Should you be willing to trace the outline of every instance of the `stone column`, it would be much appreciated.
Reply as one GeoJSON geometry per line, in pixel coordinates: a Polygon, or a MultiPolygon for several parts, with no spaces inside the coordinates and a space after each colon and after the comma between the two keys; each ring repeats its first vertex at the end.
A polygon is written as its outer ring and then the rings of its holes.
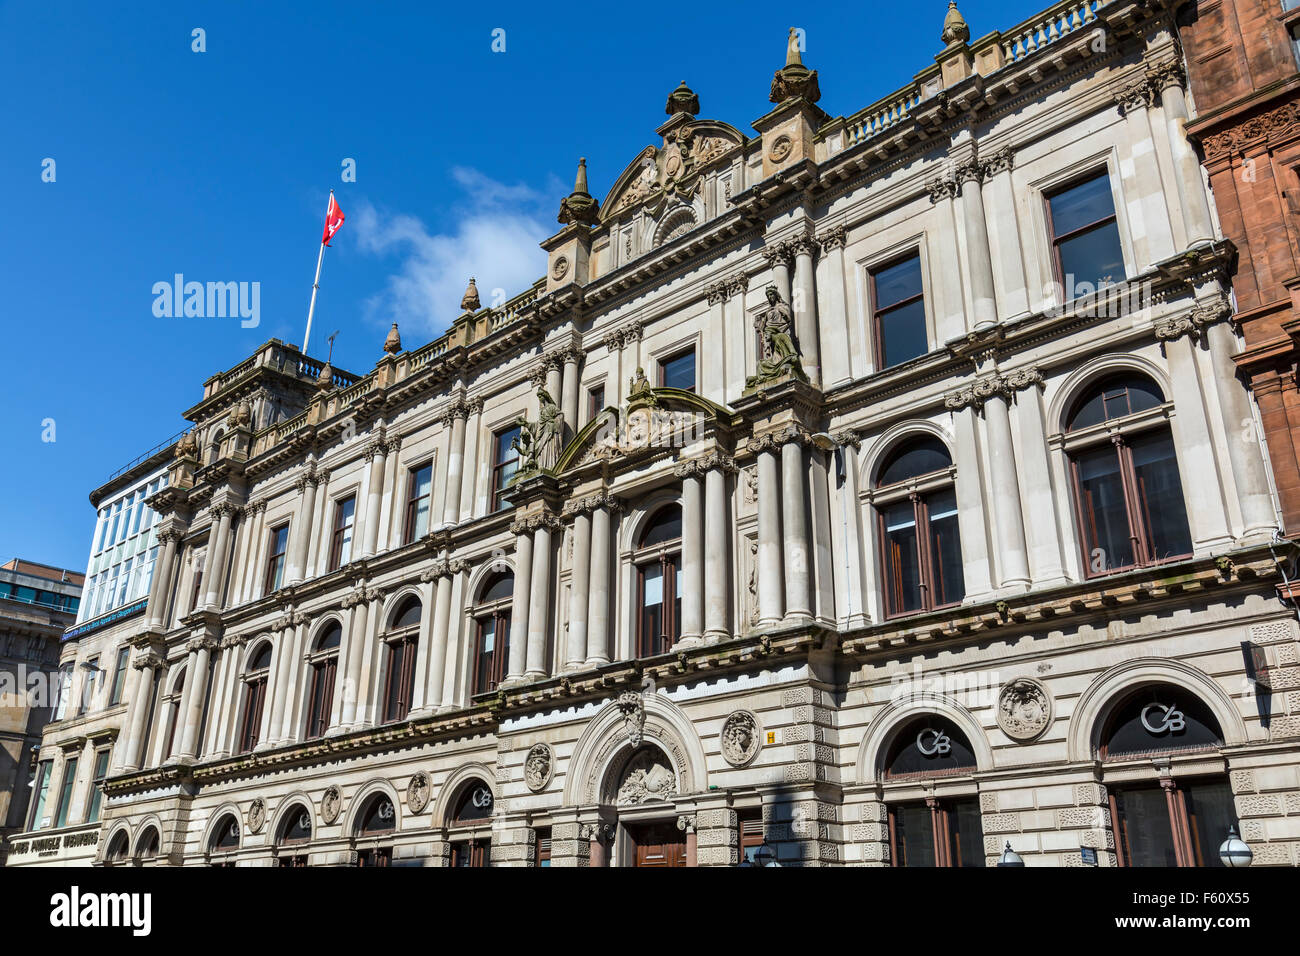
{"type": "Polygon", "coordinates": [[[1188,248],[1210,243],[1214,240],[1212,219],[1200,164],[1186,136],[1185,125],[1190,118],[1184,89],[1185,77],[1181,64],[1170,62],[1154,68],[1149,74],[1153,86],[1160,94],[1166,121],[1188,248]]]}
{"type": "Polygon", "coordinates": [[[534,680],[547,676],[546,661],[550,619],[552,536],[552,519],[547,517],[540,520],[534,532],[530,595],[529,600],[525,679],[534,680]]]}
{"type": "Polygon", "coordinates": [[[275,641],[272,673],[268,678],[267,692],[270,697],[263,709],[269,714],[269,721],[264,723],[263,732],[260,737],[258,749],[264,749],[279,743],[284,714],[287,702],[290,673],[296,663],[293,652],[294,634],[294,623],[291,618],[282,619],[280,632],[275,641]]]}
{"type": "Polygon", "coordinates": [[[794,257],[795,269],[792,308],[803,367],[813,385],[820,386],[822,382],[820,351],[820,334],[813,260],[814,240],[809,236],[801,236],[791,241],[794,257]]]}
{"type": "Polygon", "coordinates": [[[200,723],[206,701],[212,644],[209,640],[197,640],[190,643],[187,664],[187,673],[183,698],[184,702],[180,718],[183,722],[179,753],[182,758],[193,758],[198,756],[200,723]]]}
{"type": "Polygon", "coordinates": [[[773,281],[785,302],[790,303],[792,298],[792,292],[790,270],[790,263],[793,251],[788,243],[783,242],[764,248],[763,253],[773,274],[773,281]]]}
{"type": "Polygon", "coordinates": [[[365,456],[370,464],[363,532],[362,546],[360,557],[370,557],[374,555],[378,537],[385,475],[386,457],[386,444],[381,430],[380,434],[367,446],[365,456]]]}
{"type": "Polygon", "coordinates": [[[727,495],[727,475],[735,472],[735,463],[721,454],[715,454],[706,459],[704,525],[704,617],[705,639],[710,642],[725,640],[731,636],[729,613],[732,579],[730,571],[731,523],[727,495]]]}
{"type": "Polygon", "coordinates": [[[367,630],[368,604],[363,586],[358,585],[357,589],[345,600],[353,604],[350,626],[344,647],[346,658],[346,673],[343,677],[341,717],[339,723],[341,727],[350,728],[359,720],[360,685],[367,630]]]}
{"type": "Polygon", "coordinates": [[[287,674],[286,678],[281,722],[275,731],[278,743],[294,742],[297,738],[302,724],[299,717],[302,695],[301,679],[305,668],[305,646],[311,619],[304,613],[300,612],[295,615],[294,630],[287,636],[291,639],[287,661],[287,674]]]}
{"type": "MultiPolygon", "coordinates": [[[[1141,208],[1142,229],[1135,229],[1134,242],[1137,270],[1142,273],[1156,263],[1171,257],[1175,251],[1170,220],[1155,151],[1149,112],[1154,100],[1155,92],[1151,82],[1143,80],[1124,88],[1114,97],[1121,112],[1126,117],[1132,166],[1138,201],[1141,208]]],[[[1070,281],[1068,276],[1065,281],[1068,288],[1070,281]]]]}
{"type": "Polygon", "coordinates": [[[288,563],[284,580],[286,584],[301,583],[307,576],[306,566],[315,508],[317,480],[315,475],[307,474],[298,479],[297,486],[302,495],[301,502],[297,512],[292,518],[291,533],[293,539],[288,558],[288,563]]]}
{"type": "Polygon", "coordinates": [[[1226,296],[1197,307],[1195,320],[1206,323],[1206,338],[1214,370],[1215,383],[1228,437],[1228,455],[1241,508],[1243,524],[1241,539],[1271,540],[1279,526],[1261,448],[1265,438],[1257,425],[1245,386],[1238,376],[1234,356],[1237,351],[1237,341],[1226,319],[1231,315],[1231,306],[1226,296]]]}
{"type": "Polygon", "coordinates": [[[581,670],[585,665],[588,652],[588,613],[589,609],[592,550],[592,519],[590,513],[583,508],[573,515],[573,556],[570,583],[569,624],[565,670],[581,670]]]}
{"type": "Polygon", "coordinates": [[[444,424],[449,425],[451,431],[447,467],[442,526],[459,524],[461,508],[461,494],[464,477],[464,456],[466,429],[469,407],[466,402],[456,401],[452,406],[444,419],[444,424]]]}
{"type": "Polygon", "coordinates": [[[510,631],[507,682],[515,683],[523,678],[526,669],[533,556],[533,541],[526,523],[518,522],[511,529],[516,534],[515,557],[515,571],[510,631]]]}
{"type": "Polygon", "coordinates": [[[158,537],[163,546],[162,550],[155,563],[148,602],[148,626],[166,628],[166,608],[169,602],[178,541],[182,532],[173,528],[165,528],[159,532],[158,537]]]}
{"type": "Polygon", "coordinates": [[[743,347],[743,340],[735,340],[727,334],[726,307],[728,296],[726,280],[722,280],[705,286],[704,292],[709,308],[706,329],[706,335],[711,343],[716,343],[718,347],[706,349],[701,362],[701,392],[708,399],[723,405],[727,404],[728,377],[727,372],[729,353],[743,347]]]}
{"type": "MultiPolygon", "coordinates": [[[[966,335],[969,330],[964,301],[959,245],[957,240],[958,218],[955,201],[958,193],[957,179],[949,176],[935,178],[927,182],[931,204],[937,206],[936,219],[938,225],[935,256],[938,261],[937,290],[935,305],[936,339],[941,343],[966,335]]],[[[859,376],[881,368],[882,357],[874,354],[875,350],[864,315],[861,336],[873,356],[872,366],[861,371],[859,376]]]]}
{"type": "Polygon", "coordinates": [[[781,511],[781,490],[775,440],[770,436],[764,436],[758,443],[758,561],[759,625],[768,626],[779,624],[784,616],[784,590],[782,568],[781,511]]]}
{"type": "Polygon", "coordinates": [[[214,522],[210,537],[208,564],[203,584],[205,593],[204,606],[211,607],[220,607],[222,598],[222,585],[226,570],[228,544],[233,506],[221,504],[212,507],[214,522]]]}
{"type": "MultiPolygon", "coordinates": [[[[724,281],[726,301],[723,307],[723,329],[748,330],[741,333],[741,337],[727,336],[726,351],[726,396],[730,401],[739,397],[746,381],[746,369],[752,366],[746,358],[746,342],[755,342],[752,332],[748,331],[751,327],[746,318],[745,297],[750,278],[742,272],[724,281]]],[[[720,401],[725,405],[729,401],[720,401]]]]}
{"type": "Polygon", "coordinates": [[[563,364],[561,410],[564,421],[563,444],[567,445],[578,431],[579,417],[580,386],[579,379],[581,351],[571,345],[559,354],[563,364]]]}
{"type": "Polygon", "coordinates": [[[854,377],[850,362],[855,354],[868,355],[866,340],[856,341],[851,327],[845,288],[845,255],[846,229],[842,225],[829,229],[818,236],[823,264],[823,278],[816,286],[822,306],[819,310],[819,334],[824,332],[826,340],[825,358],[817,383],[826,389],[849,381],[854,377]]]}
{"type": "Polygon", "coordinates": [[[704,517],[699,463],[692,461],[677,465],[676,475],[682,482],[682,573],[680,638],[678,643],[693,644],[702,640],[704,603],[703,529],[704,517]]]}
{"type": "Polygon", "coordinates": [[[238,656],[237,646],[232,645],[230,638],[222,638],[218,645],[220,653],[216,657],[216,677],[213,687],[208,724],[202,746],[202,756],[224,755],[224,730],[228,706],[229,689],[235,673],[235,662],[238,656]]]}
{"type": "Polygon", "coordinates": [[[156,670],[164,665],[162,657],[147,651],[136,653],[132,665],[137,672],[130,701],[129,729],[119,770],[126,771],[141,769],[147,734],[146,720],[152,703],[156,670]]]}
{"type": "Polygon", "coordinates": [[[613,523],[610,516],[614,506],[612,499],[605,498],[593,507],[590,576],[590,594],[587,641],[587,666],[591,667],[609,663],[611,658],[610,610],[610,563],[613,544],[613,523]]]}
{"type": "Polygon", "coordinates": [[[998,320],[993,269],[982,191],[984,168],[977,160],[961,164],[956,171],[961,190],[962,214],[966,243],[971,294],[974,310],[975,330],[982,330],[996,325],[998,320]]]}
{"type": "Polygon", "coordinates": [[[1060,506],[1052,486],[1052,468],[1047,440],[1047,428],[1040,393],[1042,377],[1038,369],[1029,369],[1024,372],[1031,384],[1016,396],[1014,413],[1020,439],[1020,454],[1017,460],[1020,489],[1025,511],[1031,518],[1026,527],[1031,579],[1036,586],[1059,584],[1067,581],[1059,528],[1060,506]]]}
{"type": "Polygon", "coordinates": [[[781,485],[783,545],[785,572],[785,621],[800,620],[812,617],[810,565],[810,541],[808,536],[806,470],[801,435],[788,436],[781,448],[782,477],[781,485]]]}
{"type": "Polygon", "coordinates": [[[990,192],[990,207],[987,218],[988,232],[1000,286],[998,296],[1003,306],[1003,321],[1027,316],[1031,310],[1016,211],[1016,195],[1011,173],[1014,160],[1014,150],[1008,146],[996,152],[982,167],[990,192]]]}
{"type": "Polygon", "coordinates": [[[421,604],[421,614],[418,634],[412,693],[408,715],[419,716],[428,710],[429,669],[432,655],[433,633],[437,611],[435,606],[436,582],[446,563],[439,561],[420,575],[419,597],[421,604]]]}
{"type": "Polygon", "coordinates": [[[989,396],[983,406],[989,446],[990,467],[995,516],[995,540],[999,558],[1000,588],[1006,590],[1025,590],[1030,583],[1026,541],[1017,470],[1009,415],[1008,396],[1015,389],[1004,377],[995,384],[998,390],[989,396]]]}
{"type": "Polygon", "coordinates": [[[830,520],[833,554],[836,618],[840,625],[851,630],[867,625],[870,621],[866,603],[869,586],[864,551],[871,539],[864,527],[859,499],[858,451],[861,441],[855,432],[846,429],[831,436],[838,447],[832,461],[832,484],[836,491],[831,506],[830,520]]]}
{"type": "Polygon", "coordinates": [[[562,361],[558,354],[551,354],[546,357],[544,362],[545,376],[545,386],[550,395],[559,404],[563,399],[562,386],[563,382],[562,361]]]}
{"type": "Polygon", "coordinates": [[[958,521],[966,596],[970,599],[986,597],[992,589],[988,550],[987,527],[984,516],[985,495],[976,430],[975,411],[969,404],[954,403],[950,395],[947,406],[953,414],[954,462],[957,468],[956,491],[959,512],[958,521]]]}

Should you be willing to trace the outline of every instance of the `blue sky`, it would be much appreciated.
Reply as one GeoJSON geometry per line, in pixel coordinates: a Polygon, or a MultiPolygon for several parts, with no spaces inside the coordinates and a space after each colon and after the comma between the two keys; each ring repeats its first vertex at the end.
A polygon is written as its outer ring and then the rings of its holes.
{"type": "MultiPolygon", "coordinates": [[[[742,128],[766,112],[771,73],[782,65],[787,28],[805,29],[805,63],[820,72],[823,108],[833,115],[850,113],[906,83],[939,53],[945,1],[893,5],[700,4],[675,12],[655,5],[518,4],[318,3],[0,3],[1,182],[0,307],[6,341],[4,414],[0,418],[0,560],[12,555],[83,570],[94,523],[87,495],[120,466],[185,426],[181,413],[199,400],[204,379],[236,364],[266,339],[301,340],[327,195],[334,188],[348,220],[327,255],[310,350],[323,355],[324,336],[338,329],[335,364],[358,373],[374,367],[389,323],[398,320],[408,349],[445,331],[471,273],[486,298],[497,287],[513,295],[542,275],[546,261],[536,242],[554,230],[558,200],[570,190],[578,156],[587,156],[592,192],[599,198],[655,132],[668,93],[683,79],[701,96],[701,114],[742,128]],[[193,281],[260,282],[260,325],[247,329],[235,318],[158,318],[151,288],[178,273],[193,281]],[[340,180],[346,158],[356,160],[356,182],[340,180]],[[194,28],[205,30],[205,53],[192,51],[194,28]],[[496,29],[504,30],[505,53],[491,50],[496,29]],[[46,158],[54,160],[54,182],[41,181],[46,158]]],[[[1014,25],[1047,3],[968,0],[960,5],[975,37],[1014,25]]]]}

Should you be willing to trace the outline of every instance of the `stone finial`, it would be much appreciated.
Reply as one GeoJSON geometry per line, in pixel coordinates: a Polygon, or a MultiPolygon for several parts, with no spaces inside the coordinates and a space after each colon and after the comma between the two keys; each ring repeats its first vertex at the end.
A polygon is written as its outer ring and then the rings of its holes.
{"type": "Polygon", "coordinates": [[[476,285],[476,280],[471,277],[461,303],[461,308],[468,312],[476,312],[481,306],[479,295],[476,285]]]}
{"type": "Polygon", "coordinates": [[[691,90],[684,80],[669,96],[664,110],[670,117],[679,113],[684,113],[694,116],[698,114],[700,109],[698,96],[691,90]]]}
{"type": "Polygon", "coordinates": [[[178,442],[175,449],[175,457],[178,459],[190,459],[197,458],[198,450],[196,437],[192,429],[184,434],[178,442]]]}
{"type": "Polygon", "coordinates": [[[252,409],[250,404],[247,399],[243,399],[233,410],[231,416],[231,424],[235,427],[247,427],[251,424],[252,416],[252,409]]]}
{"type": "Polygon", "coordinates": [[[317,378],[317,387],[321,389],[328,389],[332,386],[333,371],[331,363],[328,361],[322,366],[317,378]]]}
{"type": "Polygon", "coordinates": [[[384,343],[383,348],[384,352],[393,355],[399,354],[402,349],[402,345],[397,323],[393,323],[384,343]]]}
{"type": "Polygon", "coordinates": [[[573,192],[562,201],[557,221],[566,225],[576,223],[593,225],[598,221],[599,203],[588,191],[586,163],[585,158],[580,158],[573,192]]]}
{"type": "Polygon", "coordinates": [[[802,63],[799,47],[799,35],[796,28],[790,28],[788,37],[785,67],[775,73],[770,92],[769,101],[779,104],[792,99],[801,98],[810,103],[815,103],[821,98],[816,71],[807,69],[802,63]]]}
{"type": "Polygon", "coordinates": [[[957,7],[956,2],[950,2],[948,12],[945,18],[941,39],[948,45],[965,44],[970,40],[970,29],[957,7]]]}

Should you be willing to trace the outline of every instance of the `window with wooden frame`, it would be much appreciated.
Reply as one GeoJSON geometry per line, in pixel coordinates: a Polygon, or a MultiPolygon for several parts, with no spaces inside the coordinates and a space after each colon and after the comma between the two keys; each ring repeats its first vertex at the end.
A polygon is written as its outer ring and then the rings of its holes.
{"type": "Polygon", "coordinates": [[[403,541],[409,544],[422,538],[429,532],[432,501],[432,463],[428,463],[408,470],[407,493],[403,541]]]}
{"type": "Polygon", "coordinates": [[[906,363],[929,352],[921,258],[918,251],[869,271],[870,300],[872,313],[872,330],[876,359],[876,370],[881,371],[906,363]]]}
{"type": "Polygon", "coordinates": [[[164,709],[166,725],[162,730],[162,757],[164,761],[171,757],[176,743],[176,732],[179,722],[186,667],[183,665],[176,669],[174,674],[168,674],[171,678],[170,689],[161,701],[164,709]]]}
{"type": "Polygon", "coordinates": [[[256,650],[242,677],[245,686],[238,738],[241,753],[251,752],[257,745],[259,741],[272,653],[270,641],[265,641],[256,650]]]}
{"type": "Polygon", "coordinates": [[[1109,171],[1104,169],[1046,194],[1047,218],[1052,244],[1054,268],[1066,301],[1126,280],[1126,273],[1109,171]]]}
{"type": "Polygon", "coordinates": [[[1149,566],[1190,556],[1193,550],[1178,465],[1163,394],[1152,380],[1132,372],[1109,376],[1086,390],[1074,405],[1065,422],[1065,443],[1085,573],[1089,577],[1097,577],[1132,568],[1149,566]]]}
{"type": "Polygon", "coordinates": [[[335,502],[333,527],[327,572],[332,572],[349,563],[352,559],[352,548],[355,519],[356,497],[352,495],[335,502]]]}
{"type": "MultiPolygon", "coordinates": [[[[393,801],[387,794],[379,793],[370,797],[358,818],[354,832],[356,838],[374,839],[388,836],[395,832],[397,825],[397,812],[393,801]]],[[[392,862],[392,846],[371,846],[358,852],[356,866],[361,867],[390,867],[392,862]]]]}
{"type": "Polygon", "coordinates": [[[449,835],[452,842],[452,867],[486,867],[490,865],[490,830],[495,804],[495,797],[489,785],[481,780],[472,780],[465,784],[453,802],[449,826],[454,831],[449,835]],[[456,829],[462,829],[461,839],[457,839],[456,829]]]}
{"type": "Polygon", "coordinates": [[[1169,776],[1154,784],[1107,785],[1118,866],[1125,867],[1222,867],[1218,848],[1229,838],[1230,829],[1240,830],[1230,785],[1225,776],[1202,779],[1175,779],[1169,776]]]}
{"type": "Polygon", "coordinates": [[[341,625],[335,620],[326,625],[316,641],[308,660],[311,675],[309,690],[305,738],[309,740],[322,737],[329,726],[337,673],[342,634],[341,625]]]}
{"type": "Polygon", "coordinates": [[[113,676],[111,681],[108,704],[114,706],[121,704],[125,686],[125,680],[130,659],[130,646],[123,646],[118,649],[113,676]]]}
{"type": "Polygon", "coordinates": [[[586,422],[591,423],[605,410],[605,387],[603,383],[589,388],[587,392],[587,411],[586,422]]]}
{"type": "Polygon", "coordinates": [[[472,679],[473,696],[493,692],[507,675],[509,652],[509,636],[514,583],[514,573],[506,571],[491,576],[482,586],[479,599],[472,612],[475,628],[475,643],[472,679]]]}
{"type": "Polygon", "coordinates": [[[494,433],[492,446],[493,458],[491,489],[491,512],[495,513],[509,506],[502,494],[513,484],[519,467],[519,456],[515,443],[522,433],[518,426],[513,426],[494,433]]]}
{"type": "Polygon", "coordinates": [[[896,617],[959,604],[965,596],[955,483],[955,471],[947,448],[939,440],[929,436],[904,442],[886,458],[878,472],[872,499],[876,509],[878,536],[882,560],[885,607],[887,617],[896,617]]]}
{"type": "Polygon", "coordinates": [[[636,654],[639,659],[667,653],[680,636],[682,511],[680,505],[672,504],[661,508],[652,517],[643,531],[633,558],[636,575],[637,612],[636,621],[636,654]]]}
{"type": "Polygon", "coordinates": [[[416,597],[410,597],[403,602],[394,615],[389,632],[384,639],[387,649],[387,658],[384,683],[384,722],[394,722],[404,720],[410,711],[414,688],[414,674],[417,656],[422,607],[421,603],[416,597]]]}
{"type": "Polygon", "coordinates": [[[761,809],[756,808],[751,810],[746,810],[738,812],[739,844],[739,855],[741,864],[747,862],[753,865],[757,865],[756,855],[765,842],[765,827],[763,821],[761,809]]]}
{"type": "Polygon", "coordinates": [[[232,814],[227,814],[218,822],[209,839],[208,853],[228,853],[239,849],[241,832],[238,818],[232,814]]]}
{"type": "Polygon", "coordinates": [[[658,382],[659,387],[672,388],[690,392],[696,391],[697,385],[695,348],[690,348],[659,361],[658,366],[659,371],[658,382]]]}
{"type": "Polygon", "coordinates": [[[286,560],[287,548],[289,537],[289,525],[287,522],[269,530],[268,560],[265,574],[264,589],[264,594],[269,595],[282,588],[286,560]]]}
{"type": "Polygon", "coordinates": [[[55,829],[67,826],[70,813],[72,800],[76,782],[76,775],[79,763],[78,757],[74,756],[65,757],[62,780],[54,824],[55,829]]]}
{"type": "Polygon", "coordinates": [[[87,823],[97,822],[100,817],[103,793],[102,788],[108,774],[111,747],[105,746],[96,749],[94,753],[94,762],[92,766],[92,775],[86,819],[87,823]]]}
{"type": "Polygon", "coordinates": [[[932,798],[924,802],[891,804],[888,808],[891,867],[957,867],[976,868],[985,866],[982,827],[978,799],[974,797],[945,799],[932,798]]]}
{"type": "Polygon", "coordinates": [[[552,832],[550,827],[537,828],[534,833],[535,840],[534,867],[551,867],[552,843],[552,832]]]}

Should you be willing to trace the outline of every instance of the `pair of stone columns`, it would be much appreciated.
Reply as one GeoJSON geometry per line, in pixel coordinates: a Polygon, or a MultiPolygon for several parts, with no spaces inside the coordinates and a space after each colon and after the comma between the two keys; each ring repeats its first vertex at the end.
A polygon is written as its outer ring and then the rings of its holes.
{"type": "Polygon", "coordinates": [[[313,462],[309,462],[303,475],[296,480],[296,487],[300,496],[300,503],[294,515],[290,531],[291,539],[284,579],[285,584],[299,584],[309,576],[307,565],[316,505],[317,487],[327,482],[329,472],[316,470],[313,462]]]}
{"type": "Polygon", "coordinates": [[[752,438],[748,448],[757,455],[758,498],[758,593],[759,625],[769,627],[783,623],[804,623],[812,619],[811,545],[807,515],[808,495],[804,449],[807,433],[795,425],[752,438]]]}
{"type": "Polygon", "coordinates": [[[443,560],[438,561],[421,575],[423,610],[415,682],[416,688],[411,711],[436,712],[448,705],[444,692],[451,621],[453,580],[469,568],[463,560],[443,560]]]}
{"type": "MultiPolygon", "coordinates": [[[[194,638],[187,645],[186,671],[177,718],[180,729],[179,740],[175,742],[174,755],[183,760],[192,760],[201,755],[200,724],[208,694],[212,651],[218,646],[214,640],[207,638],[194,638]]],[[[162,754],[164,761],[170,755],[162,754]]]]}
{"type": "Polygon", "coordinates": [[[147,606],[147,627],[151,629],[166,629],[168,624],[167,613],[175,570],[178,544],[184,533],[179,528],[170,526],[161,529],[158,533],[158,539],[162,546],[162,550],[155,562],[147,606]]]}
{"type": "Polygon", "coordinates": [[[547,672],[547,641],[551,611],[550,606],[553,550],[552,535],[562,527],[559,516],[546,512],[519,519],[511,528],[516,537],[516,561],[509,648],[507,681],[512,683],[543,678],[547,672]]]}
{"type": "Polygon", "coordinates": [[[465,450],[469,416],[480,414],[484,403],[482,397],[469,400],[456,399],[443,415],[443,425],[450,429],[443,511],[441,524],[445,527],[457,525],[460,521],[463,508],[466,482],[465,477],[465,450]]]}
{"type": "Polygon", "coordinates": [[[237,509],[235,505],[228,503],[218,503],[211,506],[212,526],[209,536],[209,546],[206,577],[204,583],[203,606],[219,609],[223,602],[223,590],[231,533],[232,521],[237,509]]]}
{"type": "Polygon", "coordinates": [[[574,541],[569,613],[569,626],[565,665],[565,670],[577,670],[607,663],[611,660],[610,643],[611,558],[614,548],[614,515],[620,510],[620,503],[606,492],[573,502],[567,512],[573,519],[574,541]]]}
{"type": "Polygon", "coordinates": [[[730,638],[729,614],[731,577],[728,573],[731,525],[727,491],[727,477],[736,473],[734,461],[719,452],[682,463],[675,468],[675,474],[682,482],[682,614],[680,643],[688,645],[702,641],[714,642],[730,638]]]}
{"type": "Polygon", "coordinates": [[[166,667],[165,659],[150,648],[139,648],[135,653],[132,662],[133,674],[130,684],[128,698],[130,702],[126,735],[121,747],[121,754],[117,766],[120,771],[141,770],[148,732],[146,724],[152,701],[158,672],[166,667]]]}

